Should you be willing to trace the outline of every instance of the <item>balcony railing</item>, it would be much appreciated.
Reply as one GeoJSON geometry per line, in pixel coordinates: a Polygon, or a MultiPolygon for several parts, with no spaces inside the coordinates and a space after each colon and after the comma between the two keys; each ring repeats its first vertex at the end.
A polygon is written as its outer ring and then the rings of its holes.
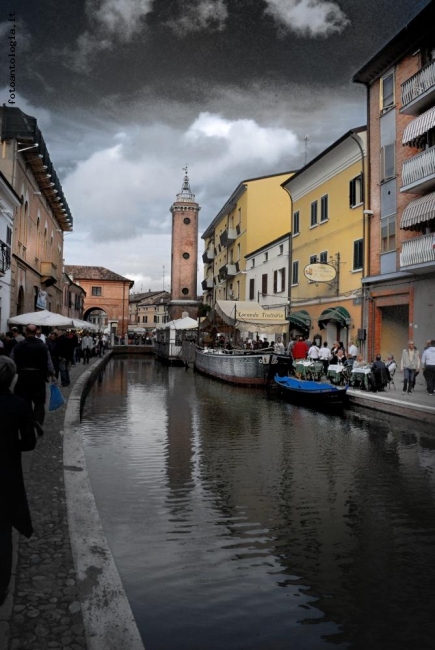
{"type": "Polygon", "coordinates": [[[52,262],[48,261],[41,261],[41,281],[47,286],[51,286],[57,282],[57,267],[52,262]]]}
{"type": "Polygon", "coordinates": [[[11,265],[11,258],[10,247],[4,242],[0,240],[0,274],[4,275],[9,269],[11,265]]]}
{"type": "Polygon", "coordinates": [[[212,262],[215,256],[214,247],[209,247],[203,252],[202,257],[203,263],[206,264],[212,262]]]}
{"type": "Polygon", "coordinates": [[[220,236],[220,243],[222,247],[225,247],[232,243],[232,242],[236,240],[237,236],[237,232],[235,228],[227,228],[220,236]]]}
{"type": "Polygon", "coordinates": [[[401,191],[406,192],[410,191],[415,192],[424,192],[435,186],[435,147],[432,147],[424,151],[403,162],[402,171],[402,184],[401,191]]]}
{"type": "Polygon", "coordinates": [[[237,273],[237,269],[236,264],[226,264],[226,265],[220,268],[219,271],[219,277],[221,281],[226,279],[235,277],[237,273]]]}
{"type": "Polygon", "coordinates": [[[213,288],[213,279],[211,278],[205,278],[201,283],[202,289],[205,291],[213,288]]]}
{"type": "Polygon", "coordinates": [[[402,249],[400,255],[400,267],[404,268],[426,263],[435,263],[435,234],[432,233],[424,236],[414,238],[402,243],[402,249]]]}
{"type": "Polygon", "coordinates": [[[417,114],[423,110],[426,106],[433,103],[432,94],[431,89],[435,95],[435,61],[432,61],[418,72],[402,84],[401,89],[402,107],[402,112],[409,114],[417,114]]]}

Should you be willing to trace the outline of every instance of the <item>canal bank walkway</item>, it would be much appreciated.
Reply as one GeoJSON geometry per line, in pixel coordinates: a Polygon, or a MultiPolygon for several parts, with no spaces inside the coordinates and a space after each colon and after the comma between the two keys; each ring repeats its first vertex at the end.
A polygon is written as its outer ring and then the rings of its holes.
{"type": "MultiPolygon", "coordinates": [[[[61,389],[67,402],[59,411],[47,413],[44,427],[45,433],[34,451],[23,454],[26,485],[35,532],[30,540],[15,535],[13,576],[8,597],[0,612],[0,650],[46,650],[59,648],[63,650],[143,650],[143,646],[101,526],[86,471],[80,433],[80,408],[87,388],[101,371],[111,354],[101,359],[92,359],[89,367],[79,363],[71,369],[71,386],[61,389]]],[[[350,403],[410,418],[416,421],[435,422],[435,397],[427,394],[422,373],[418,378],[415,391],[410,395],[402,395],[401,376],[398,372],[395,378],[396,388],[375,394],[356,390],[349,390],[350,403]]]]}

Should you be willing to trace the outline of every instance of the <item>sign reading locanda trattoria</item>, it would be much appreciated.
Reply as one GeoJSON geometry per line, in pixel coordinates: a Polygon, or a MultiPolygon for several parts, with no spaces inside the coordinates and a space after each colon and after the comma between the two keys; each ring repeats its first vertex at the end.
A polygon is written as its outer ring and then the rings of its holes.
{"type": "Polygon", "coordinates": [[[330,282],[334,280],[336,276],[336,269],[332,265],[324,263],[314,263],[306,266],[304,270],[304,274],[307,279],[313,282],[330,282]]]}

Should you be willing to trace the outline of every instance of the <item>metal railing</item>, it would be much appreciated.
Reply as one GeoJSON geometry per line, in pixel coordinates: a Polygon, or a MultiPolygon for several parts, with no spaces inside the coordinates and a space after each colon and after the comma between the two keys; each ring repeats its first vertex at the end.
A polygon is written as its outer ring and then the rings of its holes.
{"type": "Polygon", "coordinates": [[[401,89],[402,106],[405,106],[432,87],[435,86],[435,61],[432,61],[410,78],[402,84],[401,89]]]}
{"type": "Polygon", "coordinates": [[[435,174],[435,146],[422,152],[403,162],[402,173],[402,188],[413,184],[435,174]]]}
{"type": "Polygon", "coordinates": [[[400,268],[431,262],[435,262],[435,234],[429,234],[402,242],[402,249],[400,255],[400,268]]]}
{"type": "Polygon", "coordinates": [[[4,242],[0,240],[0,273],[4,275],[11,265],[11,254],[9,245],[4,242]]]}

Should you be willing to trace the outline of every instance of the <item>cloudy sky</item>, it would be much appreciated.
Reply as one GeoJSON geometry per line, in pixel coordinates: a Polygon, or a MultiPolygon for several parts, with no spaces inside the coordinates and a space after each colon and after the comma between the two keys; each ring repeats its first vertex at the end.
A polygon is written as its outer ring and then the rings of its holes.
{"type": "Polygon", "coordinates": [[[9,100],[7,59],[10,10],[17,13],[17,106],[38,120],[74,219],[74,233],[65,235],[65,264],[101,265],[136,281],[134,291],[169,289],[171,216],[169,209],[182,185],[184,165],[188,165],[191,187],[200,206],[200,236],[241,180],[301,168],[307,155],[310,160],[350,128],[366,124],[364,88],[352,83],[352,75],[415,15],[429,0],[155,0],[14,0],[0,14],[0,41],[2,45],[0,100],[9,100]]]}

